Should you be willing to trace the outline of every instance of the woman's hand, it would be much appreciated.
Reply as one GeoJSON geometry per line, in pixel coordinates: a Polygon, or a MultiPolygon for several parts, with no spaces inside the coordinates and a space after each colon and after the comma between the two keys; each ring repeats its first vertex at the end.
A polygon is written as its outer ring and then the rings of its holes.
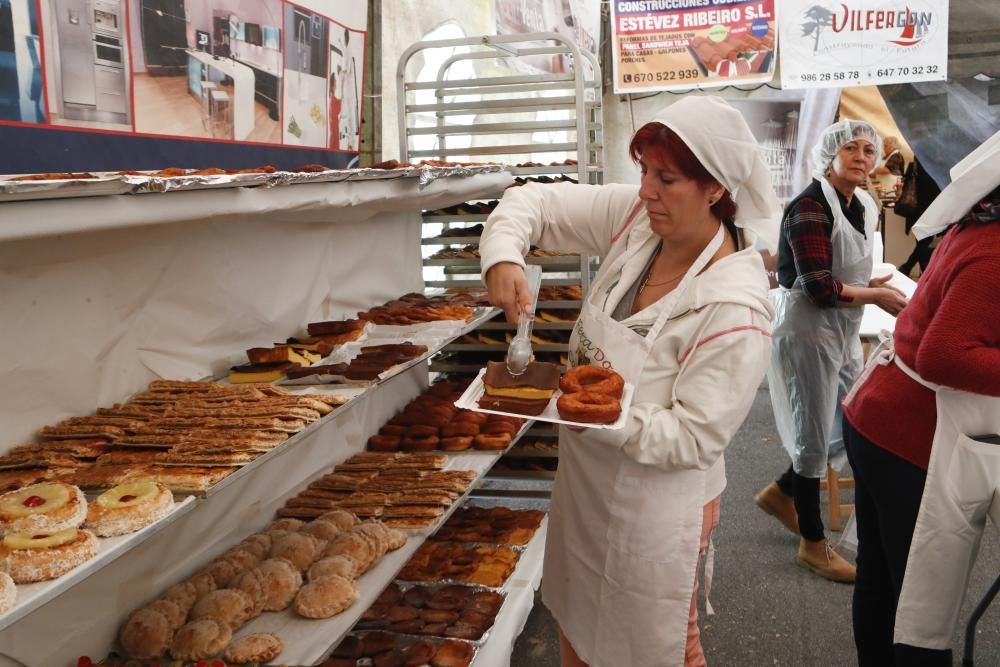
{"type": "Polygon", "coordinates": [[[524,270],[520,265],[512,262],[500,262],[491,267],[487,273],[485,279],[490,302],[494,305],[503,309],[508,322],[517,323],[521,314],[531,306],[531,298],[524,270]]]}
{"type": "Polygon", "coordinates": [[[896,316],[907,304],[907,300],[905,294],[896,288],[891,286],[873,287],[875,293],[872,302],[873,303],[891,315],[896,316]]]}
{"type": "Polygon", "coordinates": [[[894,276],[891,273],[881,277],[871,279],[868,285],[869,288],[873,288],[880,287],[889,281],[894,276]]]}

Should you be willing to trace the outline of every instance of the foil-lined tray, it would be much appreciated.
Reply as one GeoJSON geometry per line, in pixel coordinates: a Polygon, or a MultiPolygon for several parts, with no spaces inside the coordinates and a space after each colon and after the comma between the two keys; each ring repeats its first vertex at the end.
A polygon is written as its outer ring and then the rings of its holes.
{"type": "MultiPolygon", "coordinates": [[[[472,655],[468,664],[473,664],[479,651],[480,644],[459,639],[441,638],[429,636],[417,636],[381,631],[358,631],[347,635],[341,642],[353,640],[362,640],[369,635],[376,634],[391,635],[397,648],[406,650],[414,645],[422,642],[439,646],[448,641],[460,643],[470,646],[472,655]]],[[[369,657],[355,658],[355,667],[368,667],[375,664],[373,658],[369,657]]]]}
{"type": "Polygon", "coordinates": [[[320,172],[300,172],[278,171],[268,173],[162,176],[151,174],[96,173],[94,178],[80,178],[37,180],[13,180],[11,176],[0,175],[0,202],[77,197],[154,193],[239,187],[279,187],[296,184],[416,178],[421,189],[441,178],[460,177],[507,171],[507,166],[500,164],[433,166],[427,165],[387,169],[364,168],[346,169],[331,169],[320,172]]]}

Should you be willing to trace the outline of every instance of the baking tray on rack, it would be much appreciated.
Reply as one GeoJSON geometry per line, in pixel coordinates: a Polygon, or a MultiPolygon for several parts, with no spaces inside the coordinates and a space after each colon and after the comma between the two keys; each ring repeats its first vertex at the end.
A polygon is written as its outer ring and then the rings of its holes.
{"type": "Polygon", "coordinates": [[[0,175],[0,203],[17,201],[68,198],[127,194],[138,191],[140,185],[127,181],[124,177],[115,175],[94,175],[98,178],[88,179],[56,179],[25,181],[11,179],[0,175]]]}

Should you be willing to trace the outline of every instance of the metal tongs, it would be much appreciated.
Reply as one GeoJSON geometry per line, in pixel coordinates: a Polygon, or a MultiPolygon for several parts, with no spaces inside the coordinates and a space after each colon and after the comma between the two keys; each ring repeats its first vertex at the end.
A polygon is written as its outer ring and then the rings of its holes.
{"type": "Polygon", "coordinates": [[[525,372],[533,357],[532,348],[530,338],[542,275],[542,268],[537,265],[529,265],[525,269],[529,292],[531,298],[529,307],[519,315],[517,332],[510,344],[506,358],[507,371],[513,376],[520,376],[525,372]]]}

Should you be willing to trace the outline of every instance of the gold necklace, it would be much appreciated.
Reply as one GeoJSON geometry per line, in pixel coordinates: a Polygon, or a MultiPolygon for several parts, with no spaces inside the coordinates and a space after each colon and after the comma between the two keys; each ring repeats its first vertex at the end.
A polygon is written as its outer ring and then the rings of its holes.
{"type": "Polygon", "coordinates": [[[687,272],[687,270],[680,274],[666,281],[655,283],[650,283],[649,281],[652,274],[652,269],[646,275],[639,287],[639,293],[643,292],[646,287],[660,287],[671,283],[683,277],[687,272]]]}

